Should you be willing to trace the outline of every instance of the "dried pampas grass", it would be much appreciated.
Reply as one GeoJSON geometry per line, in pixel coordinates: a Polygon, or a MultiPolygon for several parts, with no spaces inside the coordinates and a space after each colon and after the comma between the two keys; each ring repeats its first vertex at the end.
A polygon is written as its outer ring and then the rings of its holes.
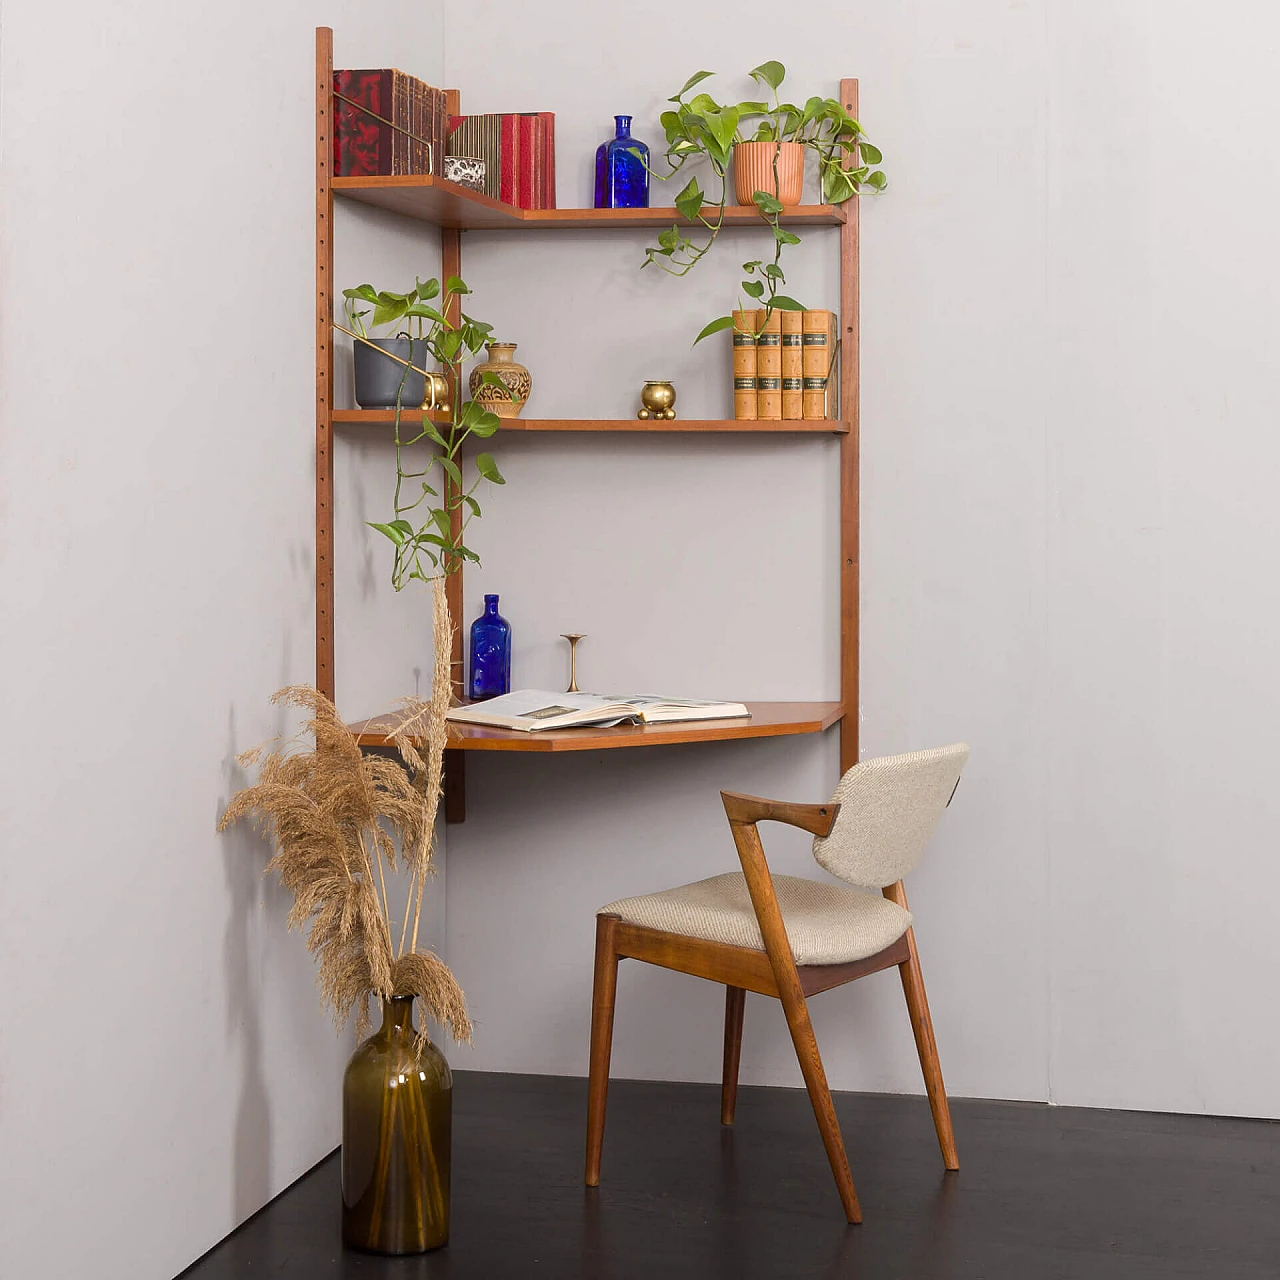
{"type": "MultiPolygon", "coordinates": [[[[432,865],[451,689],[452,630],[442,579],[433,582],[435,635],[431,699],[404,699],[389,736],[404,762],[364,754],[332,703],[312,686],[289,686],[273,695],[273,703],[305,709],[309,715],[298,737],[279,746],[254,748],[240,756],[242,765],[258,767],[258,781],[235,795],[217,824],[220,831],[246,817],[274,843],[275,851],[267,867],[295,897],[287,924],[307,931],[307,947],[318,958],[318,985],[339,1029],[355,1010],[359,1037],[369,1031],[368,996],[417,995],[423,1012],[449,1029],[456,1040],[469,1043],[473,1032],[462,991],[445,963],[433,953],[417,949],[423,890],[432,865]],[[402,868],[410,875],[410,890],[395,944],[385,876],[402,868]]],[[[417,1045],[419,1054],[430,1040],[422,1018],[417,1045]]]]}

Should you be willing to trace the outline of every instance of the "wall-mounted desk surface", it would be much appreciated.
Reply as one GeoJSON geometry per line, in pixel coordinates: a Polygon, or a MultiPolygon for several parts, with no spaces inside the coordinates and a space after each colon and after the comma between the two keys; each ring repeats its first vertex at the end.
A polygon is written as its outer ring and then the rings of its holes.
{"type": "MultiPolygon", "coordinates": [[[[448,746],[456,750],[559,752],[584,751],[736,739],[771,737],[817,733],[840,721],[842,713],[840,702],[759,702],[746,704],[752,715],[748,718],[641,725],[626,724],[607,728],[598,727],[541,731],[530,733],[476,725],[451,725],[448,746]]],[[[388,746],[387,732],[389,717],[384,716],[357,722],[350,726],[361,746],[388,746]]]]}

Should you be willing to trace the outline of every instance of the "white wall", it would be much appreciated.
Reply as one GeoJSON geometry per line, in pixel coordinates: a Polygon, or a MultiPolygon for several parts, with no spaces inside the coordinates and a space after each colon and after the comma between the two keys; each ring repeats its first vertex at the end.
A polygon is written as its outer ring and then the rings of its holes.
{"type": "MultiPolygon", "coordinates": [[[[863,742],[871,754],[966,737],[975,749],[964,787],[911,891],[948,1080],[955,1093],[1277,1116],[1280,1036],[1265,1010],[1277,955],[1271,765],[1276,521],[1274,173],[1268,162],[1276,19],[1253,6],[1121,3],[820,4],[803,26],[772,30],[774,6],[743,0],[733,22],[693,5],[656,68],[646,43],[630,65],[624,48],[670,19],[667,9],[559,3],[554,26],[510,3],[391,5],[166,6],[147,0],[57,10],[6,0],[0,25],[0,705],[5,882],[0,915],[0,1255],[17,1275],[170,1276],[333,1146],[343,1044],[324,1022],[301,940],[284,936],[282,895],[260,879],[262,844],[212,827],[239,778],[232,756],[277,728],[266,695],[312,671],[312,26],[335,24],[340,64],[399,65],[462,88],[467,109],[549,108],[558,112],[561,203],[586,203],[591,152],[621,110],[651,142],[664,92],[701,64],[730,72],[778,55],[807,93],[859,75],[865,123],[888,157],[891,193],[864,208],[863,742]],[[493,74],[492,32],[519,26],[523,52],[493,74]]],[[[561,630],[582,629],[585,682],[753,697],[835,697],[834,450],[830,441],[512,439],[499,442],[510,487],[489,497],[467,617],[491,588],[516,626],[518,683],[562,679],[561,630]]],[[[449,950],[479,1024],[476,1051],[452,1054],[458,1066],[581,1073],[585,1060],[593,910],[606,900],[732,867],[718,789],[818,797],[835,781],[834,741],[790,740],[532,761],[473,758],[468,824],[450,831],[449,950]]],[[[466,236],[463,274],[535,372],[534,414],[626,414],[642,377],[674,376],[685,415],[727,413],[724,351],[688,351],[691,333],[726,304],[744,233],[686,282],[639,274],[643,234],[466,236]]],[[[339,445],[339,701],[359,713],[421,685],[429,644],[422,602],[388,596],[383,551],[359,523],[386,500],[386,448],[347,435],[339,445]]],[[[615,1065],[621,1075],[715,1079],[721,1002],[714,988],[636,966],[623,977],[615,1065]]],[[[814,1003],[830,1075],[839,1087],[918,1089],[908,1028],[889,974],[814,1003]]],[[[434,270],[436,237],[370,212],[339,210],[339,285],[434,270]]],[[[753,1000],[743,1066],[747,1080],[799,1082],[775,1009],[753,1000]]],[[[833,236],[815,231],[792,257],[794,293],[832,305],[833,236]]],[[[803,840],[770,840],[780,870],[811,870],[803,840]]]]}
{"type": "MultiPolygon", "coordinates": [[[[1280,954],[1269,905],[1280,888],[1269,837],[1277,816],[1269,726],[1280,691],[1274,674],[1276,525],[1274,176],[1268,134],[1280,96],[1267,69],[1280,20],[1240,3],[1205,12],[1189,3],[818,4],[801,26],[773,28],[774,6],[748,0],[728,24],[713,6],[688,6],[656,66],[646,36],[670,20],[668,9],[559,3],[556,22],[523,27],[527,55],[491,76],[485,33],[519,22],[516,3],[448,5],[446,73],[470,110],[555,109],[562,205],[590,201],[590,156],[620,110],[652,144],[663,97],[698,67],[735,72],[775,55],[803,95],[860,76],[863,123],[885,152],[892,189],[863,208],[863,748],[873,754],[967,737],[975,749],[963,789],[910,889],[947,1077],[953,1093],[1280,1116],[1280,1032],[1262,1010],[1280,954]]],[[[494,589],[515,627],[517,685],[563,678],[562,630],[587,630],[581,665],[589,684],[758,697],[835,697],[832,449],[821,441],[610,441],[516,438],[499,446],[510,480],[477,538],[486,567],[468,579],[468,618],[494,589]]],[[[593,909],[613,897],[673,885],[735,865],[716,794],[721,786],[816,798],[836,777],[833,742],[791,741],[539,761],[472,758],[469,822],[450,831],[449,948],[480,1027],[473,1061],[484,1068],[579,1073],[585,1069],[593,909]]],[[[464,271],[535,374],[531,415],[629,414],[642,377],[673,376],[687,416],[727,414],[724,351],[688,351],[688,338],[727,303],[744,236],[682,282],[638,273],[644,233],[466,236],[464,271]]],[[[622,1076],[718,1079],[720,997],[712,987],[639,966],[623,966],[614,1064],[622,1076]]],[[[888,974],[814,1004],[830,1077],[838,1087],[920,1089],[896,980],[888,974]]],[[[799,1079],[777,1011],[759,1000],[749,1014],[744,1079],[795,1084],[799,1079]]],[[[833,240],[815,231],[793,255],[795,292],[813,305],[832,305],[833,240]]],[[[780,870],[812,870],[802,841],[769,832],[780,870]]]]}
{"type": "MultiPolygon", "coordinates": [[[[441,52],[439,6],[283,3],[186,6],[139,0],[57,7],[10,0],[3,5],[0,122],[0,609],[0,767],[4,870],[0,923],[0,1268],[6,1276],[169,1278],[337,1144],[339,1075],[350,1047],[321,1013],[310,956],[283,928],[286,900],[261,874],[268,851],[246,830],[218,837],[213,824],[241,777],[232,757],[280,727],[266,700],[277,686],[313,679],[314,33],[318,21],[335,24],[340,65],[401,64],[438,82],[441,52]]],[[[410,690],[429,643],[414,633],[408,602],[388,603],[383,573],[365,574],[349,525],[386,479],[385,460],[340,457],[341,584],[380,626],[378,664],[345,665],[344,694],[375,699],[410,690]]],[[[338,224],[349,269],[412,271],[438,262],[436,237],[397,247],[355,214],[338,224]]],[[[341,634],[340,654],[364,637],[341,634]]]]}
{"type": "MultiPolygon", "coordinates": [[[[680,34],[659,60],[620,52],[670,18],[656,6],[558,5],[558,21],[528,30],[529,50],[496,81],[486,72],[484,32],[517,21],[517,4],[448,7],[446,74],[469,110],[555,109],[561,204],[590,203],[590,160],[617,112],[634,113],[636,134],[654,144],[662,100],[699,67],[739,74],[769,55],[782,59],[797,93],[836,92],[842,75],[860,76],[863,122],[887,156],[892,192],[863,206],[863,751],[879,753],[966,738],[976,747],[966,783],[911,891],[949,1082],[957,1093],[1043,1099],[1048,1089],[1044,709],[1044,20],[1042,10],[979,5],[817,6],[802,24],[774,29],[771,5],[743,4],[730,24],[714,6],[685,6],[680,34]]],[[[759,698],[837,698],[836,447],[830,440],[513,438],[499,444],[507,478],[477,538],[485,569],[468,577],[469,618],[484,590],[498,590],[515,631],[516,685],[564,679],[563,630],[585,630],[580,677],[588,685],[759,698]]],[[[579,1073],[585,1069],[594,909],[613,898],[694,880],[737,865],[717,792],[723,787],[802,798],[829,795],[839,766],[832,736],[538,761],[472,757],[468,823],[449,832],[448,951],[479,1020],[474,1062],[484,1068],[579,1073]]],[[[740,261],[760,253],[759,234],[736,232],[687,280],[639,272],[645,233],[466,235],[463,273],[535,374],[531,416],[633,414],[642,378],[672,375],[686,416],[730,416],[726,344],[689,345],[704,321],[728,308],[740,261]]],[[[614,1063],[619,1075],[719,1079],[721,994],[709,985],[642,966],[623,966],[614,1063]]],[[[918,1089],[918,1069],[895,975],[890,973],[814,1002],[831,1081],[839,1087],[918,1089]]],[[[752,1000],[742,1066],[745,1080],[794,1084],[800,1079],[778,1009],[752,1000]]],[[[836,306],[837,235],[814,230],[788,259],[791,291],[812,306],[836,306]]],[[[779,870],[818,874],[802,839],[768,832],[779,870]]],[[[748,83],[726,73],[724,92],[747,96],[748,83]]]]}

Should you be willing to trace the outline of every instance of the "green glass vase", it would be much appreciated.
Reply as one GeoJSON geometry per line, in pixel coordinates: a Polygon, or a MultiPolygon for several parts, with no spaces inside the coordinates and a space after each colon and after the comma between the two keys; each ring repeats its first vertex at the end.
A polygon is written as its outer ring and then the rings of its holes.
{"type": "Polygon", "coordinates": [[[344,1244],[358,1249],[392,1255],[419,1253],[445,1246],[449,1235],[452,1080],[448,1063],[434,1046],[428,1046],[419,1060],[414,1054],[413,996],[384,999],[382,1027],[356,1050],[346,1069],[343,1086],[342,1184],[344,1244]]]}

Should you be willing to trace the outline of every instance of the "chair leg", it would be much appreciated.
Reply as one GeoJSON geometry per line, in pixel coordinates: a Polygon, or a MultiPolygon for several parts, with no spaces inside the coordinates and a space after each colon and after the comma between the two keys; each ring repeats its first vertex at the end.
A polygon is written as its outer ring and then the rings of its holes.
{"type": "Polygon", "coordinates": [[[588,1115],[585,1169],[585,1181],[588,1186],[599,1186],[610,1063],[618,961],[614,938],[620,917],[601,915],[597,919],[590,1050],[588,1115]]]}
{"type": "Polygon", "coordinates": [[[734,1123],[735,1116],[746,993],[745,989],[727,985],[725,1017],[721,1120],[722,1125],[730,1125],[734,1123]]]}
{"type": "Polygon", "coordinates": [[[959,1170],[958,1155],[933,1027],[913,930],[909,929],[907,934],[910,956],[899,967],[904,992],[923,1075],[945,1168],[952,1171],[959,1170]]]}
{"type": "Polygon", "coordinates": [[[802,1073],[848,1222],[858,1225],[863,1219],[833,1103],[803,994],[790,991],[782,987],[781,1000],[802,1073]]]}

